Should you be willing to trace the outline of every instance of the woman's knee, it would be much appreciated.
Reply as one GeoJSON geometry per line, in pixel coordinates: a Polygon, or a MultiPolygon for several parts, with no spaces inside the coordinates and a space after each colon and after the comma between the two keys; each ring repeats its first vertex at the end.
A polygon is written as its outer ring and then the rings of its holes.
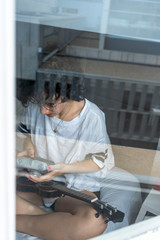
{"type": "Polygon", "coordinates": [[[87,219],[88,225],[88,226],[91,230],[92,232],[94,228],[95,233],[99,234],[98,235],[102,233],[103,233],[107,226],[107,224],[105,222],[106,218],[102,215],[100,214],[97,218],[97,212],[95,210],[90,212],[89,211],[87,219]]]}
{"type": "Polygon", "coordinates": [[[87,239],[93,237],[97,236],[103,233],[105,230],[107,226],[107,225],[105,222],[106,218],[101,215],[97,218],[96,215],[97,211],[92,208],[88,208],[83,214],[83,211],[80,215],[82,216],[78,218],[80,219],[79,220],[77,225],[76,223],[75,230],[75,236],[77,236],[77,239],[87,239]],[[79,235],[79,238],[78,237],[79,235]]]}

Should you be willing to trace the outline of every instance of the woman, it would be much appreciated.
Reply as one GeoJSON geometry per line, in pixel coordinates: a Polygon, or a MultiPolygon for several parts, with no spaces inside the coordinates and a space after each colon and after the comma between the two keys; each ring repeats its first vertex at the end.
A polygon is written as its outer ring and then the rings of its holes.
{"type": "MultiPolygon", "coordinates": [[[[104,113],[94,104],[80,96],[74,95],[72,91],[72,85],[66,84],[66,94],[62,89],[61,83],[57,83],[55,90],[51,92],[49,83],[45,83],[44,91],[35,99],[33,104],[31,100],[25,110],[23,117],[18,129],[25,137],[24,150],[17,155],[18,157],[23,156],[28,156],[33,157],[38,156],[53,161],[54,164],[48,167],[49,172],[43,176],[37,177],[27,174],[28,179],[37,182],[49,181],[53,179],[65,182],[68,187],[88,194],[94,196],[98,196],[100,189],[100,178],[105,178],[108,172],[114,165],[114,159],[108,136],[106,130],[104,113]]],[[[53,199],[49,202],[45,199],[41,199],[38,195],[23,193],[17,193],[17,231],[22,232],[48,240],[81,240],[90,238],[101,234],[106,229],[105,218],[101,214],[99,218],[95,217],[96,210],[90,205],[82,201],[66,196],[55,200],[53,199]],[[50,213],[40,207],[42,205],[54,207],[54,212],[50,213]]]]}

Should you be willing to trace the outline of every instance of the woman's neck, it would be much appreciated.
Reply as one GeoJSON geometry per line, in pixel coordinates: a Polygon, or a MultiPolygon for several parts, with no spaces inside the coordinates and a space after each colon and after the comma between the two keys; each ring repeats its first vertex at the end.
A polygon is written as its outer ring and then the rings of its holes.
{"type": "Polygon", "coordinates": [[[83,100],[79,102],[71,100],[68,100],[68,101],[64,103],[64,107],[60,114],[59,114],[58,118],[64,121],[70,121],[77,117],[79,115],[83,108],[85,104],[85,100],[83,100]]]}

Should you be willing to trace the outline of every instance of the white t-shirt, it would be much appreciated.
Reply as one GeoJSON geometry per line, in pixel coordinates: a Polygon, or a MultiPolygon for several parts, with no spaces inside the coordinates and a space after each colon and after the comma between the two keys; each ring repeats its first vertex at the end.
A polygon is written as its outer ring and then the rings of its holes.
{"type": "Polygon", "coordinates": [[[20,132],[27,132],[31,134],[31,138],[36,150],[36,155],[42,158],[47,159],[56,163],[62,162],[68,164],[92,158],[94,162],[102,168],[100,171],[84,174],[66,174],[64,175],[67,186],[77,190],[81,190],[98,191],[100,187],[99,182],[99,178],[105,178],[108,172],[114,165],[114,158],[110,142],[106,131],[105,118],[104,114],[96,105],[85,99],[85,105],[81,112],[77,117],[70,121],[62,121],[56,117],[50,118],[47,116],[40,113],[40,108],[35,104],[30,104],[24,111],[23,117],[19,128],[20,132]],[[57,132],[52,131],[57,127],[57,132]]]}

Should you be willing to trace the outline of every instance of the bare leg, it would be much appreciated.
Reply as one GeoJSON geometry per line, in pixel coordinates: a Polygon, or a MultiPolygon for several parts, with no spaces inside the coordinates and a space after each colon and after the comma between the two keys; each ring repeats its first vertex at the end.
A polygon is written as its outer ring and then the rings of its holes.
{"type": "Polygon", "coordinates": [[[24,215],[39,215],[49,213],[44,210],[40,208],[36,205],[31,203],[31,202],[25,200],[17,195],[16,198],[16,214],[21,215],[19,214],[24,215]]]}
{"type": "Polygon", "coordinates": [[[43,213],[39,215],[17,215],[17,231],[24,232],[28,234],[32,235],[49,240],[85,240],[92,237],[99,235],[105,230],[107,224],[104,224],[104,220],[103,215],[96,219],[95,215],[96,211],[88,204],[76,199],[66,196],[57,200],[55,210],[57,211],[54,213],[43,213]]]}
{"type": "Polygon", "coordinates": [[[24,199],[25,200],[30,202],[37,206],[39,206],[43,205],[43,203],[42,196],[41,198],[38,194],[34,193],[23,192],[17,191],[17,193],[16,193],[19,197],[24,199]]]}

